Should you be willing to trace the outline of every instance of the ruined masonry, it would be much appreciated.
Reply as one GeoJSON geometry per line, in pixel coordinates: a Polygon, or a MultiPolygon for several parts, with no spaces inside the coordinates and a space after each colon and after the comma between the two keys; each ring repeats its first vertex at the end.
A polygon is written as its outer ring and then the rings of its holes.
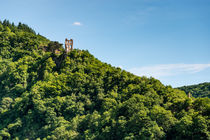
{"type": "Polygon", "coordinates": [[[72,51],[73,49],[73,40],[72,39],[68,40],[66,37],[65,42],[65,51],[68,52],[72,51]]]}

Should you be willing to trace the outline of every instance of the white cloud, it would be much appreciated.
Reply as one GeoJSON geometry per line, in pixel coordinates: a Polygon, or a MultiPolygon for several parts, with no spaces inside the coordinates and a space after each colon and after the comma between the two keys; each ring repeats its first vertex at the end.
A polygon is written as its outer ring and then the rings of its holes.
{"type": "Polygon", "coordinates": [[[136,68],[129,69],[128,71],[129,71],[137,75],[142,76],[150,76],[158,78],[168,76],[178,75],[183,74],[191,74],[199,72],[205,69],[210,68],[210,64],[164,64],[162,65],[148,66],[136,68]]]}
{"type": "Polygon", "coordinates": [[[75,22],[71,25],[78,26],[82,26],[81,22],[75,22]]]}

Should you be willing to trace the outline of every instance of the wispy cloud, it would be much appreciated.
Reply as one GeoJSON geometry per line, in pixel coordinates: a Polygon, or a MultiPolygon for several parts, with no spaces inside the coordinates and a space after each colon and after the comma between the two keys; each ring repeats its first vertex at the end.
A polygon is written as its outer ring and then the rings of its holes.
{"type": "Polygon", "coordinates": [[[140,8],[136,11],[133,11],[129,16],[128,14],[125,18],[125,23],[129,24],[133,24],[137,23],[138,24],[142,24],[142,25],[146,23],[147,22],[149,17],[154,14],[157,9],[157,7],[149,6],[148,7],[144,7],[140,8]]]}
{"type": "Polygon", "coordinates": [[[82,23],[80,22],[75,22],[71,25],[78,26],[82,26],[82,23]]]}
{"type": "Polygon", "coordinates": [[[148,7],[144,9],[142,9],[138,11],[136,16],[148,16],[158,8],[155,7],[148,7]]]}
{"type": "Polygon", "coordinates": [[[167,64],[163,65],[147,66],[144,67],[134,68],[127,70],[137,75],[142,76],[150,76],[158,78],[167,76],[171,76],[183,74],[191,74],[199,72],[208,68],[210,68],[210,64],[167,64]]]}

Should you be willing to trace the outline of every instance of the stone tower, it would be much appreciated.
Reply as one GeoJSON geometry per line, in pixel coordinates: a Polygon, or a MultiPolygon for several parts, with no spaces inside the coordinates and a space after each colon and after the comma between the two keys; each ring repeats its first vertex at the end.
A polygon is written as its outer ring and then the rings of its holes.
{"type": "Polygon", "coordinates": [[[188,98],[191,98],[191,93],[189,91],[188,96],[188,98]]]}
{"type": "Polygon", "coordinates": [[[65,51],[68,52],[72,51],[73,49],[73,40],[72,39],[68,40],[66,37],[65,42],[65,51]]]}

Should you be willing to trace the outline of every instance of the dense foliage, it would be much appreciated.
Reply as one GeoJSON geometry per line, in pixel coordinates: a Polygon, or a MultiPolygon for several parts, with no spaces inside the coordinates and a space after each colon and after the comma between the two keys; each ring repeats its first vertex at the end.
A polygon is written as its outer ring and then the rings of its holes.
{"type": "Polygon", "coordinates": [[[179,87],[178,89],[185,91],[187,93],[191,93],[193,97],[206,97],[210,98],[210,83],[206,83],[208,82],[204,83],[203,83],[195,85],[187,86],[179,87]]]}
{"type": "Polygon", "coordinates": [[[85,139],[102,139],[106,140],[129,139],[210,139],[210,135],[209,131],[210,127],[210,98],[188,98],[184,92],[178,89],[174,89],[170,86],[165,86],[157,80],[153,78],[139,77],[125,71],[102,62],[92,56],[88,51],[74,50],[67,54],[63,53],[59,54],[55,54],[50,48],[49,51],[42,48],[53,46],[59,46],[58,43],[53,43],[44,37],[36,34],[32,29],[21,23],[21,28],[9,23],[0,23],[0,139],[85,139]]]}

